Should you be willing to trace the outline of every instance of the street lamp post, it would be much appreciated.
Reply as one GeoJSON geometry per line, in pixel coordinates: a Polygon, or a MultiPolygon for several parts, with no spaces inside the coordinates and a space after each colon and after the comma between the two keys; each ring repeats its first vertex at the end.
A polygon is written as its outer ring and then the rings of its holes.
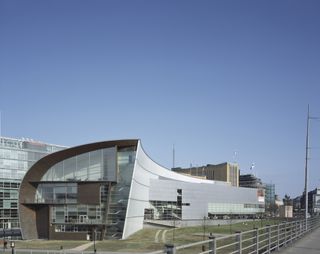
{"type": "Polygon", "coordinates": [[[310,147],[309,146],[309,132],[310,120],[320,120],[320,117],[312,117],[310,116],[309,105],[308,105],[307,124],[306,143],[306,148],[305,167],[305,194],[304,192],[305,198],[305,228],[307,231],[308,227],[307,223],[308,215],[308,169],[309,151],[310,147]]]}
{"type": "Polygon", "coordinates": [[[96,253],[96,242],[95,244],[96,238],[96,227],[94,227],[93,237],[94,243],[94,253],[96,253]]]}
{"type": "Polygon", "coordinates": [[[5,252],[6,246],[7,248],[6,244],[7,244],[5,236],[5,229],[3,226],[3,248],[5,252]]]}
{"type": "Polygon", "coordinates": [[[12,254],[14,254],[15,243],[16,242],[12,241],[11,240],[10,245],[12,252],[12,254]]]}

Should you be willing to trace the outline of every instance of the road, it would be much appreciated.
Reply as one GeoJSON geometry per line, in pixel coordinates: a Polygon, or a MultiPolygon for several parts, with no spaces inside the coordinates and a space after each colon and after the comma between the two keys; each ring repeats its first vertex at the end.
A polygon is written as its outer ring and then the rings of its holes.
{"type": "Polygon", "coordinates": [[[320,252],[320,228],[317,228],[317,229],[306,235],[291,246],[282,249],[279,253],[284,254],[319,254],[320,252]]]}

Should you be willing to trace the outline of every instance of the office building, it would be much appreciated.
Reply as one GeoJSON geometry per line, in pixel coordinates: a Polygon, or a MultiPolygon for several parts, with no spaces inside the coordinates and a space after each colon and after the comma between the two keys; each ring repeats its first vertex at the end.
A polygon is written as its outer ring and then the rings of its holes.
{"type": "Polygon", "coordinates": [[[242,188],[232,186],[225,182],[200,179],[176,173],[161,166],[148,157],[144,151],[139,140],[120,140],[94,143],[70,148],[50,154],[41,159],[32,166],[25,176],[21,184],[19,200],[19,211],[21,220],[22,238],[27,239],[45,238],[50,239],[88,239],[93,236],[97,239],[124,239],[143,228],[145,218],[153,220],[200,220],[211,215],[224,214],[254,215],[264,211],[264,202],[259,201],[256,189],[242,188]]]}
{"type": "Polygon", "coordinates": [[[262,188],[264,189],[265,187],[260,178],[259,178],[252,174],[246,174],[244,175],[240,175],[239,180],[239,185],[240,187],[257,188],[262,188]]]}
{"type": "Polygon", "coordinates": [[[240,187],[253,188],[258,190],[259,201],[264,202],[265,202],[265,186],[262,182],[261,179],[252,174],[247,174],[243,175],[240,175],[239,180],[239,185],[240,187]]]}
{"type": "Polygon", "coordinates": [[[47,144],[29,139],[19,139],[3,137],[0,137],[0,227],[2,236],[7,232],[7,237],[11,234],[16,236],[20,234],[18,212],[18,194],[21,181],[28,169],[38,160],[48,154],[65,148],[64,147],[55,145],[47,144]]]}
{"type": "Polygon", "coordinates": [[[272,208],[275,204],[275,184],[269,183],[271,184],[265,184],[265,197],[266,209],[268,209],[272,208]]]}
{"type": "Polygon", "coordinates": [[[230,183],[233,186],[239,187],[239,169],[238,164],[225,162],[225,163],[215,165],[211,164],[207,164],[206,166],[195,167],[185,168],[176,167],[178,168],[172,168],[172,171],[174,171],[178,173],[187,174],[193,176],[204,177],[205,179],[212,180],[222,181],[230,183]]]}
{"type": "MultiPolygon", "coordinates": [[[[308,213],[311,214],[320,214],[320,188],[315,188],[315,189],[308,192],[308,213]]],[[[305,210],[305,196],[304,192],[300,199],[301,203],[301,209],[304,210],[305,210]]]]}

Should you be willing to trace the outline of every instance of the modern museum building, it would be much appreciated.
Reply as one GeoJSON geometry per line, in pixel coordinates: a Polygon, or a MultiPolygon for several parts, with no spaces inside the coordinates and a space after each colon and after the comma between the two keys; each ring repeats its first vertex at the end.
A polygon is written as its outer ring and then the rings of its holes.
{"type": "Polygon", "coordinates": [[[33,165],[26,174],[21,183],[19,195],[19,213],[21,230],[23,239],[59,239],[82,240],[89,239],[93,232],[98,239],[124,239],[143,228],[145,220],[152,221],[181,220],[197,220],[218,215],[232,215],[251,216],[264,211],[264,200],[259,197],[258,189],[236,187],[226,182],[201,179],[177,173],[163,167],[153,161],[144,151],[139,140],[129,140],[107,141],[82,145],[55,152],[42,158],[33,165]]]}

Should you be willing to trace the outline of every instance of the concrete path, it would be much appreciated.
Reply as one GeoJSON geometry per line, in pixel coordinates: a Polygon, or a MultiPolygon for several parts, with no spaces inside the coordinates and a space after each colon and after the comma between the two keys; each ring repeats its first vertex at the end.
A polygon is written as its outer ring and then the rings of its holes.
{"type": "Polygon", "coordinates": [[[317,229],[310,233],[306,235],[302,238],[300,239],[291,246],[286,248],[284,248],[278,253],[285,254],[319,254],[320,252],[320,228],[317,228],[317,229]]]}

